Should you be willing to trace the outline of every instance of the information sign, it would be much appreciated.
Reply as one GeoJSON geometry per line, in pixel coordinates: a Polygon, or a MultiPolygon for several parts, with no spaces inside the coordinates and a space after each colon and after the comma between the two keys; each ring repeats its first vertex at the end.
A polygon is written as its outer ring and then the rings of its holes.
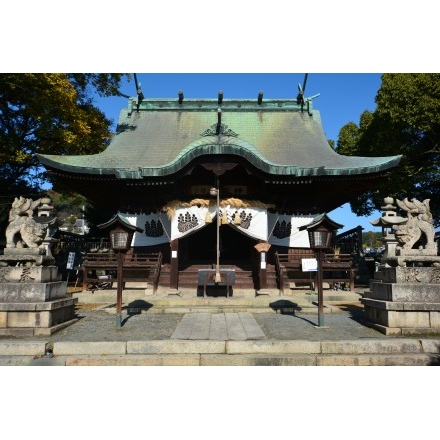
{"type": "Polygon", "coordinates": [[[306,259],[301,259],[302,265],[302,271],[305,272],[317,271],[318,269],[317,259],[315,258],[308,258],[306,259]]]}
{"type": "Polygon", "coordinates": [[[70,252],[69,254],[66,268],[72,270],[74,265],[75,257],[75,252],[70,252]]]}

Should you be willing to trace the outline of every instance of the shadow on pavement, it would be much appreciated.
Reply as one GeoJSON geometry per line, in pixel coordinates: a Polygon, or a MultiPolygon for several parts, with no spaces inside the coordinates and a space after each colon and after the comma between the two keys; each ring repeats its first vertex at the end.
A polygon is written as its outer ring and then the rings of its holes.
{"type": "Polygon", "coordinates": [[[298,304],[293,302],[289,300],[283,300],[285,299],[281,300],[278,300],[271,303],[269,305],[276,313],[280,312],[280,314],[291,315],[295,316],[295,312],[301,310],[301,307],[298,306],[298,304]]]}
{"type": "Polygon", "coordinates": [[[127,312],[127,317],[122,320],[121,325],[122,327],[132,316],[136,315],[140,315],[143,312],[148,311],[154,305],[144,300],[136,300],[127,304],[125,308],[127,312]]]}
{"type": "Polygon", "coordinates": [[[342,311],[347,312],[348,312],[349,316],[349,320],[350,318],[358,323],[363,325],[365,320],[364,311],[363,307],[361,306],[356,305],[352,304],[343,304],[338,306],[342,311]]]}

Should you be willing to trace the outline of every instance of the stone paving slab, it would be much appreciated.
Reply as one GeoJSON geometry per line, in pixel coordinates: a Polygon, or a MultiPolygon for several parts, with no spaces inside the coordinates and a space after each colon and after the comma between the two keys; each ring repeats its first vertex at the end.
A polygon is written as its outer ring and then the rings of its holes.
{"type": "Polygon", "coordinates": [[[46,343],[43,341],[38,342],[32,341],[28,341],[12,340],[10,341],[0,341],[0,355],[3,356],[15,355],[16,356],[40,356],[45,354],[46,343]]]}
{"type": "Polygon", "coordinates": [[[418,339],[410,340],[389,339],[387,340],[373,340],[365,341],[367,340],[353,341],[321,341],[322,352],[338,354],[353,354],[376,353],[383,353],[394,354],[403,352],[408,353],[422,353],[422,344],[418,339]]]}
{"type": "Polygon", "coordinates": [[[94,356],[82,357],[68,357],[65,362],[65,366],[200,366],[200,355],[196,354],[190,355],[186,354],[186,355],[159,355],[138,356],[134,355],[118,356],[112,356],[98,357],[94,356]]]}
{"type": "Polygon", "coordinates": [[[251,313],[247,312],[241,313],[191,313],[185,314],[173,333],[170,339],[205,340],[219,340],[223,341],[228,340],[266,339],[266,336],[251,313]]]}
{"type": "Polygon", "coordinates": [[[317,357],[313,355],[270,355],[254,354],[232,355],[206,355],[201,355],[200,362],[200,366],[282,366],[317,366],[317,357]]]}
{"type": "Polygon", "coordinates": [[[220,313],[211,315],[210,338],[212,340],[221,340],[223,341],[228,339],[227,329],[226,318],[224,313],[220,313]]]}
{"type": "Polygon", "coordinates": [[[251,313],[247,312],[238,313],[245,332],[248,339],[253,339],[251,340],[260,339],[266,339],[266,336],[255,319],[251,313]]]}
{"type": "Polygon", "coordinates": [[[177,326],[172,334],[171,338],[176,339],[189,339],[191,335],[194,325],[197,319],[197,314],[185,314],[182,318],[181,322],[177,326]]]}
{"type": "Polygon", "coordinates": [[[228,335],[228,340],[246,340],[247,337],[242,324],[237,313],[226,313],[225,316],[227,325],[228,335]]]}
{"type": "Polygon", "coordinates": [[[56,356],[79,354],[111,355],[126,355],[126,343],[118,341],[80,342],[71,341],[67,342],[61,341],[53,343],[53,354],[56,356]]]}
{"type": "Polygon", "coordinates": [[[379,353],[375,354],[343,355],[321,355],[317,357],[317,366],[438,366],[440,361],[440,356],[435,354],[386,354],[379,353]]]}
{"type": "Polygon", "coordinates": [[[229,354],[316,354],[321,353],[321,342],[317,341],[294,340],[292,341],[277,341],[277,342],[265,340],[258,340],[254,341],[226,341],[226,352],[229,354]]]}
{"type": "Polygon", "coordinates": [[[209,338],[210,327],[211,319],[211,314],[199,313],[195,322],[189,339],[208,340],[209,338]]]}
{"type": "Polygon", "coordinates": [[[126,354],[186,354],[209,353],[225,353],[225,341],[199,340],[184,340],[168,339],[170,340],[156,341],[128,341],[126,344],[126,354]]]}

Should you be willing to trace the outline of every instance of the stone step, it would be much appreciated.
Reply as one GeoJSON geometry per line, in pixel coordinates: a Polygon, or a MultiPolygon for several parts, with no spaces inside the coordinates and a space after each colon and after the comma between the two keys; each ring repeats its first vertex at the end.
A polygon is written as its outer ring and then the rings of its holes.
{"type": "MultiPolygon", "coordinates": [[[[223,355],[195,354],[193,355],[149,355],[103,356],[84,356],[68,357],[64,361],[64,366],[220,366],[339,366],[424,366],[439,365],[439,356],[429,354],[409,355],[387,355],[379,354],[357,355],[257,355],[223,355]]],[[[61,362],[54,365],[63,366],[61,362]]],[[[63,362],[62,358],[58,361],[63,362]]]]}
{"type": "Polygon", "coordinates": [[[368,340],[309,341],[305,340],[285,341],[259,340],[235,341],[194,340],[192,341],[178,340],[130,341],[75,342],[62,341],[54,342],[50,350],[45,342],[12,341],[0,342],[0,365],[43,365],[76,366],[86,365],[95,366],[149,365],[202,366],[274,366],[278,365],[307,366],[414,366],[440,365],[440,356],[438,352],[439,339],[394,339],[378,340],[374,339],[368,340]]]}
{"type": "MultiPolygon", "coordinates": [[[[318,305],[318,298],[316,294],[311,294],[306,291],[293,292],[288,296],[279,296],[277,291],[270,291],[256,295],[254,290],[239,290],[232,296],[228,298],[224,295],[217,297],[197,297],[193,289],[176,291],[171,291],[167,294],[146,295],[144,289],[123,291],[122,296],[123,309],[138,312],[147,311],[151,313],[184,313],[195,312],[218,313],[250,311],[254,313],[274,312],[281,313],[294,313],[298,311],[305,313],[316,313],[318,305]]],[[[110,312],[114,312],[117,294],[115,288],[93,292],[79,292],[72,295],[78,302],[79,308],[83,304],[92,304],[99,308],[104,308],[110,312]]],[[[335,313],[341,310],[339,306],[353,304],[361,306],[359,293],[346,292],[339,294],[330,291],[324,297],[324,307],[326,312],[335,313]]]]}

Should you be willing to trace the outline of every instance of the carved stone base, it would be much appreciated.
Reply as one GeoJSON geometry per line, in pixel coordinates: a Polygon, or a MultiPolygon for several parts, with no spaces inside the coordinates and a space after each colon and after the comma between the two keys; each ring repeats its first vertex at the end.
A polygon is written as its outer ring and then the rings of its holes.
{"type": "MultiPolygon", "coordinates": [[[[50,335],[63,328],[76,322],[75,313],[75,305],[79,299],[67,297],[67,282],[61,280],[56,266],[34,265],[0,266],[0,335],[17,337],[50,335]]],[[[33,256],[38,256],[35,250],[33,256]]]]}
{"type": "Polygon", "coordinates": [[[44,249],[36,248],[23,248],[19,249],[15,248],[10,249],[6,248],[4,250],[4,255],[0,255],[0,266],[28,266],[35,265],[39,266],[44,265],[48,266],[49,265],[54,264],[54,258],[50,256],[47,256],[44,249]]]}
{"type": "Polygon", "coordinates": [[[440,267],[384,267],[374,273],[374,278],[370,283],[370,291],[372,288],[372,284],[377,282],[397,284],[401,285],[410,284],[416,284],[420,286],[426,284],[437,284],[440,291],[440,267]]]}
{"type": "Polygon", "coordinates": [[[29,336],[48,336],[72,324],[77,321],[75,313],[75,305],[79,299],[76,298],[68,298],[45,302],[9,303],[0,303],[0,336],[7,336],[22,337],[29,336]]]}
{"type": "Polygon", "coordinates": [[[58,273],[58,268],[55,266],[28,266],[30,267],[22,266],[9,266],[5,267],[0,267],[0,283],[11,283],[15,282],[28,283],[34,283],[49,282],[60,281],[61,277],[58,273]]]}
{"type": "Polygon", "coordinates": [[[364,306],[366,324],[387,335],[440,334],[440,268],[434,267],[389,267],[382,269],[375,273],[375,279],[371,281],[369,291],[365,293],[361,301],[364,306]]]}
{"type": "Polygon", "coordinates": [[[412,267],[416,266],[427,267],[432,266],[436,267],[440,267],[440,257],[436,256],[420,255],[405,255],[403,256],[393,256],[385,258],[385,263],[392,267],[400,266],[401,267],[412,266],[412,267]]]}
{"type": "Polygon", "coordinates": [[[60,280],[57,266],[33,266],[27,267],[21,266],[13,267],[9,266],[7,267],[0,267],[0,303],[42,302],[55,300],[56,299],[66,298],[67,294],[67,283],[60,280]]]}
{"type": "Polygon", "coordinates": [[[0,303],[17,303],[40,302],[53,301],[53,300],[66,298],[67,283],[63,281],[57,281],[59,282],[39,283],[0,283],[0,303]]]}

